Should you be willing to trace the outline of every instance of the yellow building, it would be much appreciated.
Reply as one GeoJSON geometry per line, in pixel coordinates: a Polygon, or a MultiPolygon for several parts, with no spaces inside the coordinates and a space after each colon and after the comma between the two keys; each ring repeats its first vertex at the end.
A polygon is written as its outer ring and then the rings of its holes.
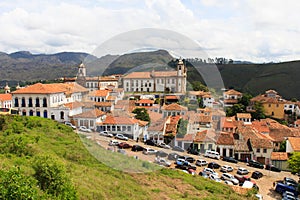
{"type": "Polygon", "coordinates": [[[274,90],[269,90],[264,93],[266,94],[259,95],[251,99],[251,103],[253,106],[255,102],[260,102],[262,105],[264,109],[264,113],[267,117],[268,116],[278,119],[284,119],[284,107],[286,100],[282,99],[282,97],[278,95],[278,93],[274,90]]]}

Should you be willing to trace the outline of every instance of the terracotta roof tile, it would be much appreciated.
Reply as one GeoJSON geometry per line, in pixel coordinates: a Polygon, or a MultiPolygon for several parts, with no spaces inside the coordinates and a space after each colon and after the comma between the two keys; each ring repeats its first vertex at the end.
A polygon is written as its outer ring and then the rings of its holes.
{"type": "Polygon", "coordinates": [[[138,104],[153,104],[154,102],[154,100],[148,99],[141,99],[136,102],[138,104]]]}
{"type": "Polygon", "coordinates": [[[105,97],[108,96],[108,95],[110,91],[108,90],[94,90],[96,91],[91,91],[89,96],[101,97],[105,97]]]}
{"type": "Polygon", "coordinates": [[[162,110],[172,110],[181,111],[186,110],[187,111],[188,110],[187,107],[182,106],[176,103],[171,103],[173,104],[165,105],[162,107],[162,110]]]}
{"type": "Polygon", "coordinates": [[[239,96],[243,94],[233,89],[231,89],[225,92],[224,93],[224,94],[229,95],[239,95],[239,96]]]}
{"type": "Polygon", "coordinates": [[[111,107],[112,106],[112,102],[94,102],[95,107],[111,107]]]}
{"type": "Polygon", "coordinates": [[[101,116],[105,115],[105,111],[104,113],[103,111],[96,109],[92,110],[89,111],[85,112],[84,112],[80,114],[74,115],[73,118],[97,118],[101,116]]]}
{"type": "Polygon", "coordinates": [[[288,153],[286,152],[272,152],[271,155],[271,160],[275,160],[286,161],[288,160],[288,153]]]}
{"type": "Polygon", "coordinates": [[[6,94],[0,94],[0,101],[8,101],[12,100],[12,94],[8,94],[10,93],[6,94]]]}
{"type": "Polygon", "coordinates": [[[288,137],[288,140],[292,147],[295,152],[300,152],[300,137],[288,137]]]}
{"type": "Polygon", "coordinates": [[[175,95],[167,95],[166,94],[165,99],[170,100],[177,100],[180,98],[175,95]]]}
{"type": "Polygon", "coordinates": [[[78,108],[83,106],[83,104],[81,102],[75,101],[76,102],[72,102],[64,104],[64,106],[69,108],[72,109],[78,108]]]}
{"type": "Polygon", "coordinates": [[[149,72],[132,72],[128,74],[123,77],[125,79],[134,78],[149,79],[151,78],[151,73],[149,72]]]}
{"type": "Polygon", "coordinates": [[[207,130],[203,130],[205,131],[198,132],[195,137],[194,140],[194,142],[207,142],[212,141],[210,142],[215,142],[215,136],[216,136],[214,131],[210,130],[209,131],[207,130]]]}
{"type": "Polygon", "coordinates": [[[221,145],[234,145],[234,140],[233,135],[232,133],[222,132],[217,136],[217,140],[216,144],[221,145]]]}
{"type": "Polygon", "coordinates": [[[244,118],[251,119],[251,114],[249,113],[237,113],[236,116],[237,114],[237,118],[244,118]]]}
{"type": "Polygon", "coordinates": [[[138,120],[132,118],[126,117],[125,117],[109,116],[111,115],[107,116],[104,122],[102,123],[105,124],[110,124],[125,125],[130,125],[138,123],[138,120]]]}
{"type": "Polygon", "coordinates": [[[273,146],[270,140],[261,138],[250,138],[250,142],[252,147],[255,148],[262,148],[273,149],[273,146]]]}
{"type": "Polygon", "coordinates": [[[194,138],[195,138],[195,134],[185,134],[183,138],[176,137],[176,140],[179,141],[186,141],[193,142],[194,138]]]}

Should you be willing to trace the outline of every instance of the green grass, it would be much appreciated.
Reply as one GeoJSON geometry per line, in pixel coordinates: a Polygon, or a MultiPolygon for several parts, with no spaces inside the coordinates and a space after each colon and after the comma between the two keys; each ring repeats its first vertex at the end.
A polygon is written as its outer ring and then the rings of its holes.
{"type": "Polygon", "coordinates": [[[70,177],[78,193],[80,199],[183,199],[246,199],[246,197],[235,193],[232,189],[224,185],[207,180],[199,176],[193,176],[174,170],[158,167],[150,163],[125,157],[118,153],[113,153],[105,150],[97,144],[83,137],[76,134],[71,128],[48,119],[44,119],[36,117],[8,116],[0,116],[0,170],[5,170],[9,169],[13,166],[18,166],[24,175],[33,177],[34,171],[32,165],[35,158],[40,155],[50,155],[56,158],[65,165],[67,173],[70,177]],[[16,144],[10,145],[11,138],[20,138],[25,139],[23,143],[19,144],[22,151],[15,152],[16,144]],[[138,171],[144,173],[128,173],[118,170],[118,168],[138,171]],[[106,165],[98,161],[105,158],[111,158],[105,161],[106,165]],[[21,132],[18,134],[13,131],[21,132]]]}

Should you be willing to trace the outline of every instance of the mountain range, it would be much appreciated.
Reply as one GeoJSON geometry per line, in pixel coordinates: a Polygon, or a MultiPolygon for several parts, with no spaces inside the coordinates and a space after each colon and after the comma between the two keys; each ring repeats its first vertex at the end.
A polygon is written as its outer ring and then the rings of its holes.
{"type": "MultiPolygon", "coordinates": [[[[98,58],[90,54],[77,52],[64,52],[53,54],[32,54],[26,51],[22,51],[8,54],[0,52],[0,85],[4,85],[6,81],[15,83],[19,82],[43,80],[52,80],[64,77],[72,77],[76,76],[78,67],[81,62],[85,63],[87,67],[87,71],[88,75],[96,76],[114,74],[123,74],[131,70],[137,71],[141,70],[145,70],[149,71],[155,68],[155,70],[169,70],[175,67],[174,62],[175,59],[165,50],[157,50],[159,51],[132,53],[121,55],[108,55],[98,58]]],[[[289,99],[294,98],[300,99],[300,91],[297,86],[300,86],[300,61],[292,61],[288,62],[263,64],[245,63],[240,62],[231,64],[218,64],[217,67],[222,77],[226,88],[233,88],[240,91],[249,93],[256,95],[270,89],[274,89],[285,98],[289,99]]],[[[188,74],[188,82],[198,81],[204,80],[199,73],[191,64],[187,62],[188,74]]],[[[214,64],[201,63],[199,68],[206,67],[210,69],[214,64]]]]}

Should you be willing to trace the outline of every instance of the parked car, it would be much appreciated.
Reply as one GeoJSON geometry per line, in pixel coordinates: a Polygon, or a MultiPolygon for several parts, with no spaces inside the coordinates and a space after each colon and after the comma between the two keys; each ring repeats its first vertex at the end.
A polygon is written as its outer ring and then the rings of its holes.
{"type": "Polygon", "coordinates": [[[265,167],[266,170],[270,170],[276,172],[281,172],[281,170],[273,165],[267,164],[265,167]]]}
{"type": "Polygon", "coordinates": [[[193,168],[189,168],[188,171],[189,174],[194,175],[196,174],[196,172],[193,168]]]}
{"type": "Polygon", "coordinates": [[[224,173],[228,172],[232,172],[233,170],[233,168],[231,166],[225,165],[223,166],[222,166],[220,170],[222,172],[226,172],[224,173]]]}
{"type": "Polygon", "coordinates": [[[133,145],[131,149],[131,151],[135,151],[135,152],[139,151],[143,151],[144,149],[145,148],[139,145],[133,145]]]}
{"type": "Polygon", "coordinates": [[[220,154],[218,152],[210,150],[206,150],[205,154],[203,155],[206,157],[217,159],[220,159],[220,154]]]}
{"type": "Polygon", "coordinates": [[[221,177],[221,179],[230,181],[235,185],[239,184],[239,180],[237,179],[232,175],[228,173],[223,173],[221,177]]]}
{"type": "Polygon", "coordinates": [[[179,156],[180,155],[174,152],[173,152],[169,154],[168,157],[169,160],[176,160],[179,156]]]}
{"type": "Polygon", "coordinates": [[[189,148],[187,151],[187,153],[195,155],[200,155],[200,153],[197,149],[189,148]]]}
{"type": "Polygon", "coordinates": [[[156,143],[152,140],[147,140],[144,142],[146,145],[155,146],[156,146],[156,143]]]}
{"type": "Polygon", "coordinates": [[[161,142],[158,146],[162,148],[169,149],[171,149],[171,146],[168,145],[162,142],[162,144],[161,142]]]}
{"type": "Polygon", "coordinates": [[[263,177],[263,174],[262,173],[258,171],[254,171],[251,176],[251,178],[258,179],[263,177]]]}
{"type": "Polygon", "coordinates": [[[199,176],[202,176],[204,178],[208,178],[208,174],[206,172],[200,171],[199,174],[199,176]]]}
{"type": "Polygon", "coordinates": [[[294,193],[295,196],[299,195],[298,194],[297,188],[294,187],[290,185],[287,185],[283,183],[278,182],[275,187],[275,191],[281,194],[282,194],[286,191],[288,191],[294,193]]]}
{"type": "Polygon", "coordinates": [[[122,142],[118,144],[118,147],[121,149],[132,148],[132,145],[129,144],[125,142],[122,142]]]}
{"type": "Polygon", "coordinates": [[[208,168],[215,169],[219,169],[221,167],[218,163],[214,162],[210,162],[209,164],[208,162],[208,168]]]}
{"type": "Polygon", "coordinates": [[[230,180],[225,180],[224,183],[228,185],[234,185],[233,182],[229,181],[230,180]]]}
{"type": "Polygon", "coordinates": [[[187,161],[190,163],[194,163],[195,161],[196,160],[192,157],[186,156],[185,159],[187,161]]]}
{"type": "Polygon", "coordinates": [[[122,134],[116,134],[115,137],[117,139],[124,140],[128,141],[128,137],[127,137],[122,134]]]}
{"type": "Polygon", "coordinates": [[[168,155],[169,154],[163,151],[157,151],[156,154],[156,156],[163,157],[167,157],[168,155]]]}
{"type": "Polygon", "coordinates": [[[282,193],[283,200],[284,199],[290,200],[293,199],[298,200],[294,193],[289,191],[286,191],[282,193]]]}
{"type": "Polygon", "coordinates": [[[223,157],[223,159],[221,160],[228,162],[234,163],[238,163],[238,161],[232,157],[223,157]]]}
{"type": "Polygon", "coordinates": [[[199,166],[206,166],[208,164],[207,161],[199,159],[196,161],[196,165],[199,166]]]}
{"type": "Polygon", "coordinates": [[[215,174],[210,174],[209,177],[210,179],[215,181],[217,182],[221,182],[223,181],[219,178],[221,177],[217,177],[219,176],[215,174]]]}
{"type": "Polygon", "coordinates": [[[239,169],[238,167],[237,174],[244,175],[249,173],[249,171],[245,168],[240,167],[239,169]]]}
{"type": "Polygon", "coordinates": [[[264,169],[264,165],[260,163],[259,162],[254,160],[250,160],[248,163],[249,166],[252,167],[263,169],[264,169]]]}
{"type": "Polygon", "coordinates": [[[172,149],[172,150],[180,152],[184,152],[185,150],[182,148],[178,146],[174,146],[172,149]]]}
{"type": "Polygon", "coordinates": [[[110,140],[109,145],[110,146],[118,146],[119,142],[116,140],[110,140]]]}
{"type": "Polygon", "coordinates": [[[245,181],[249,181],[254,183],[252,184],[256,184],[255,181],[251,180],[251,178],[247,176],[239,175],[234,175],[235,178],[239,181],[239,185],[242,186],[245,181]]]}
{"type": "Polygon", "coordinates": [[[147,155],[151,155],[156,154],[157,151],[153,149],[149,148],[146,148],[143,150],[143,154],[147,155]]]}
{"type": "Polygon", "coordinates": [[[110,133],[106,131],[101,131],[99,134],[100,136],[113,137],[113,134],[110,133]]]}
{"type": "Polygon", "coordinates": [[[165,167],[170,167],[171,165],[171,163],[167,161],[163,158],[160,158],[156,157],[154,161],[154,163],[156,163],[160,165],[167,166],[165,167]]]}
{"type": "Polygon", "coordinates": [[[219,174],[212,169],[210,168],[204,168],[203,171],[204,172],[208,174],[217,174],[217,175],[219,174]]]}
{"type": "Polygon", "coordinates": [[[69,126],[75,130],[76,129],[76,125],[75,127],[71,122],[65,122],[65,125],[69,126]]]}
{"type": "Polygon", "coordinates": [[[87,132],[91,133],[93,131],[91,129],[87,128],[84,126],[80,126],[78,130],[83,132],[87,132]]]}

